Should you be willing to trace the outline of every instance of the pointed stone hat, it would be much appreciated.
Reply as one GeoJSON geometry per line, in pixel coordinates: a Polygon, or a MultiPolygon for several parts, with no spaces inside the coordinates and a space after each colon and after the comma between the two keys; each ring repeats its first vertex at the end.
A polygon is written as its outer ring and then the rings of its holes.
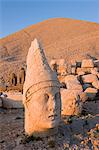
{"type": "Polygon", "coordinates": [[[23,88],[23,102],[27,100],[30,95],[41,89],[48,87],[60,87],[59,81],[58,81],[56,73],[52,71],[48,63],[43,50],[37,39],[34,39],[34,41],[32,41],[31,46],[29,49],[27,57],[27,66],[25,82],[23,88]]]}

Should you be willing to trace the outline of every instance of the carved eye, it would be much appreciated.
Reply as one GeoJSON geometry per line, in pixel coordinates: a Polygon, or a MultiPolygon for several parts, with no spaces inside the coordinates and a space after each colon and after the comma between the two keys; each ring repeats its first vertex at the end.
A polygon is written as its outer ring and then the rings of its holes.
{"type": "Polygon", "coordinates": [[[45,100],[46,101],[48,101],[49,97],[50,96],[46,93],[44,94],[45,100]]]}
{"type": "Polygon", "coordinates": [[[60,99],[60,92],[57,92],[55,95],[55,99],[60,99]]]}

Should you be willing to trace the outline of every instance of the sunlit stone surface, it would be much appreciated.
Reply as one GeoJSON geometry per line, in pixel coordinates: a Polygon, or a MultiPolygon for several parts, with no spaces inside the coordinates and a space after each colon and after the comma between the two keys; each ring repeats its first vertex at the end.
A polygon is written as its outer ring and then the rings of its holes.
{"type": "Polygon", "coordinates": [[[52,71],[48,64],[44,53],[37,40],[36,38],[31,44],[27,57],[27,66],[26,77],[23,90],[23,101],[25,108],[25,132],[29,135],[42,136],[40,137],[52,135],[57,133],[60,120],[61,116],[61,102],[59,84],[56,74],[52,71]]]}

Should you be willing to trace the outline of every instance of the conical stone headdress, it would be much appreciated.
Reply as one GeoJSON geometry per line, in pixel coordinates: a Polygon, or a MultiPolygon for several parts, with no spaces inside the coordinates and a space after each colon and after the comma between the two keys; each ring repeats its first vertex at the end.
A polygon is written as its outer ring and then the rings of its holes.
{"type": "Polygon", "coordinates": [[[59,86],[59,81],[58,81],[56,73],[52,71],[48,63],[42,48],[41,47],[36,38],[31,44],[31,48],[30,46],[29,51],[27,57],[27,66],[26,77],[23,89],[23,102],[27,101],[28,97],[32,94],[41,89],[48,87],[59,87],[60,85],[59,86]]]}

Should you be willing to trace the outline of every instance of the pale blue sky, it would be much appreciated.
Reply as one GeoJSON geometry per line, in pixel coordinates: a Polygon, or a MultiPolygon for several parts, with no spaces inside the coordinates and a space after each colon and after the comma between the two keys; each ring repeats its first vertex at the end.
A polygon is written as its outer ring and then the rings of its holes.
{"type": "Polygon", "coordinates": [[[8,35],[24,28],[31,25],[42,21],[47,19],[52,18],[61,17],[70,18],[95,22],[99,23],[99,0],[0,0],[0,38],[4,37],[8,35]]]}

